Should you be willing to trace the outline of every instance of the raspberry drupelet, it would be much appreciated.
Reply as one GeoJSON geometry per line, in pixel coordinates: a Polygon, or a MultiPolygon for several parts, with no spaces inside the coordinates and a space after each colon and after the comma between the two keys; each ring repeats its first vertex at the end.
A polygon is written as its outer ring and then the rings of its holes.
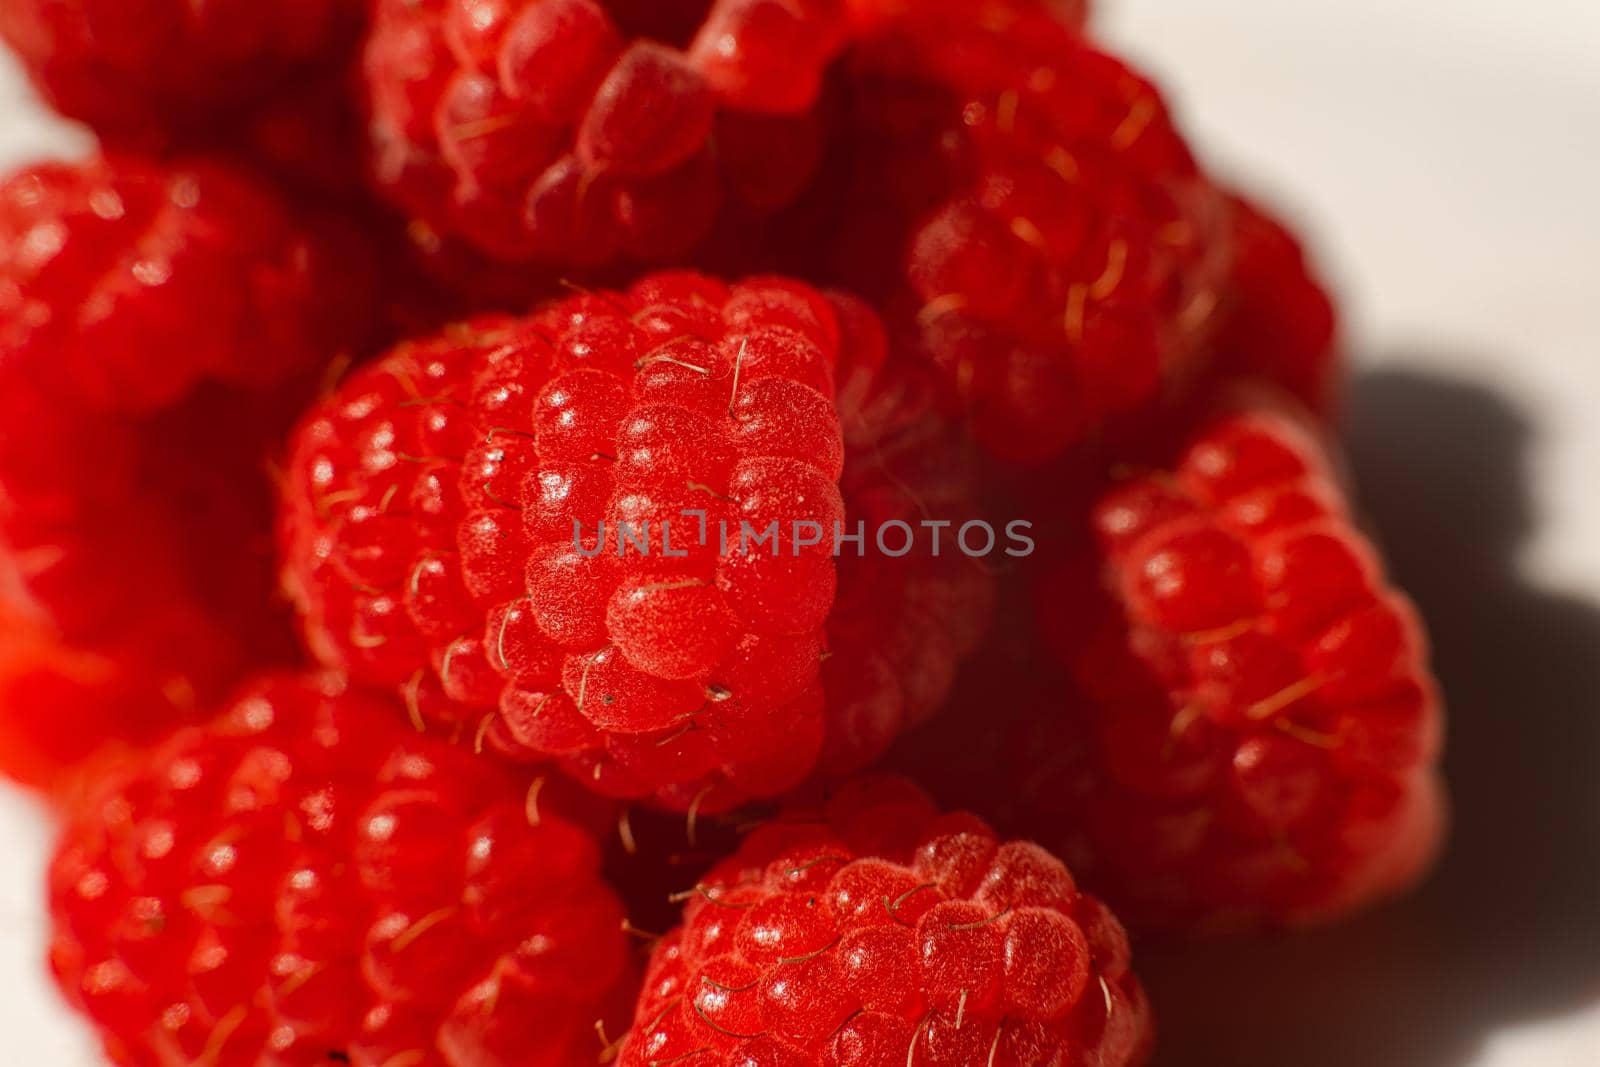
{"type": "Polygon", "coordinates": [[[888,350],[876,318],[860,303],[773,278],[728,285],[696,274],[660,274],[619,293],[579,294],[521,319],[482,319],[403,346],[350,379],[309,416],[294,438],[279,526],[287,591],[301,610],[313,655],[370,683],[397,687],[417,724],[440,728],[474,747],[519,760],[555,759],[598,792],[707,812],[787,790],[816,772],[848,773],[875,758],[904,726],[928,715],[945,695],[955,663],[982,638],[991,585],[979,562],[954,553],[879,551],[874,531],[902,517],[960,519],[971,510],[973,467],[958,435],[930,416],[929,389],[888,350]],[[866,538],[835,560],[835,538],[861,526],[866,538]]]}
{"type": "Polygon", "coordinates": [[[758,1064],[774,1067],[971,1067],[984,1064],[1134,1067],[1147,1057],[1154,1036],[1148,1005],[1130,965],[1129,941],[1105,906],[1079,891],[1067,867],[1043,849],[1020,841],[1001,842],[981,820],[966,814],[940,815],[926,796],[903,779],[876,779],[850,784],[815,811],[796,810],[750,835],[737,854],[712,870],[687,897],[682,924],[657,945],[619,1061],[623,1067],[670,1063],[694,1067],[758,1064]]]}
{"type": "Polygon", "coordinates": [[[0,183],[0,362],[47,387],[59,401],[121,412],[146,412],[173,404],[206,379],[247,388],[262,388],[317,369],[368,337],[374,320],[373,265],[363,244],[330,219],[306,219],[256,179],[217,161],[198,159],[161,165],[124,156],[33,166],[0,183]]]}
{"type": "Polygon", "coordinates": [[[238,119],[238,109],[259,103],[308,75],[338,64],[353,46],[363,15],[363,0],[297,0],[293,3],[265,3],[253,0],[9,0],[0,9],[0,36],[17,53],[50,103],[65,115],[86,121],[111,142],[147,145],[209,130],[238,119]]]}
{"type": "Polygon", "coordinates": [[[1040,620],[1082,693],[1023,727],[1017,757],[1036,780],[1023,787],[1032,827],[1136,927],[1178,931],[1293,925],[1332,919],[1405,888],[1426,873],[1444,822],[1436,771],[1443,719],[1422,627],[1409,601],[1387,584],[1378,555],[1356,529],[1325,451],[1300,422],[1268,408],[1217,418],[1193,437],[1173,469],[1129,479],[1103,496],[1093,514],[1101,574],[1070,564],[1041,590],[1040,620]]]}
{"type": "Polygon", "coordinates": [[[443,743],[420,737],[393,713],[331,676],[268,676],[255,681],[210,724],[185,730],[105,779],[74,811],[51,867],[52,967],[65,994],[97,1026],[111,1060],[120,1064],[207,1063],[219,1067],[343,1063],[366,1067],[573,1067],[595,1060],[595,1023],[632,994],[620,903],[599,877],[595,840],[518,783],[443,743]]]}
{"type": "Polygon", "coordinates": [[[1199,372],[1229,261],[1229,206],[1195,162],[1157,90],[1139,74],[1036,7],[1017,3],[914,6],[863,35],[843,59],[844,122],[796,237],[778,243],[801,275],[833,278],[889,309],[892,328],[918,340],[921,351],[941,372],[950,404],[967,415],[981,444],[1004,460],[1032,462],[1054,457],[1120,417],[1134,415],[1199,372]],[[809,232],[835,235],[820,244],[809,232]]]}

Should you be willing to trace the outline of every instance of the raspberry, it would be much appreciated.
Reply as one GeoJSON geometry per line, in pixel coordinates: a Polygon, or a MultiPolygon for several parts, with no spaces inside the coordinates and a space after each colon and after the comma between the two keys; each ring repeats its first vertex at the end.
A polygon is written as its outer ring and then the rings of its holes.
{"type": "Polygon", "coordinates": [[[620,904],[598,875],[599,851],[590,836],[513,782],[440,743],[419,737],[391,712],[327,676],[258,679],[213,722],[183,731],[103,783],[73,814],[51,868],[52,966],[63,991],[98,1027],[113,1061],[301,1064],[574,1065],[593,1061],[593,1023],[628,987],[629,962],[620,904]]]}
{"type": "Polygon", "coordinates": [[[1337,344],[1337,313],[1298,240],[1284,225],[1248,201],[1235,197],[1233,215],[1235,258],[1214,343],[1219,365],[1213,374],[1222,378],[1266,381],[1290,392],[1312,411],[1330,418],[1339,406],[1343,368],[1337,344]]]}
{"type": "Polygon", "coordinates": [[[799,812],[758,831],[689,893],[682,924],[657,946],[620,1060],[622,1067],[672,1062],[694,1067],[741,1064],[966,1067],[977,1064],[1134,1065],[1146,1059],[1153,1034],[1145,996],[1130,967],[1129,943],[1113,915],[1096,900],[1080,892],[1064,864],[1034,844],[999,841],[985,823],[966,813],[940,816],[927,798],[907,782],[890,779],[853,784],[836,794],[821,812],[799,812]]]}
{"type": "Polygon", "coordinates": [[[663,274],[644,279],[624,293],[581,294],[522,319],[483,319],[402,347],[342,385],[297,431],[281,513],[286,586],[303,613],[313,654],[369,683],[399,687],[414,717],[511,759],[556,759],[600,792],[711,812],[790,788],[817,770],[847,773],[874,759],[904,725],[923,719],[942,700],[956,662],[981,638],[990,584],[969,558],[919,550],[895,559],[875,545],[872,531],[903,516],[958,519],[970,509],[972,469],[956,436],[930,417],[926,388],[888,352],[875,318],[859,303],[772,278],[727,285],[699,275],[663,274]],[[863,524],[867,543],[835,564],[834,538],[863,524]]]}
{"type": "Polygon", "coordinates": [[[56,110],[87,122],[115,143],[162,141],[175,132],[188,133],[236,122],[239,108],[260,102],[313,72],[337,63],[349,50],[362,17],[362,0],[301,0],[284,4],[239,0],[9,0],[0,10],[0,36],[16,51],[56,110]]]}
{"type": "Polygon", "coordinates": [[[814,110],[824,68],[843,41],[845,18],[838,0],[679,0],[666,4],[619,0],[381,0],[364,51],[379,184],[431,234],[458,238],[500,260],[566,268],[679,258],[707,235],[722,206],[725,185],[736,200],[762,206],[783,202],[803,187],[816,163],[820,135],[814,110]]]}
{"type": "Polygon", "coordinates": [[[1420,624],[1404,596],[1387,586],[1377,554],[1353,526],[1337,482],[1321,447],[1292,419],[1263,408],[1217,419],[1193,438],[1174,469],[1128,480],[1102,497],[1093,514],[1104,581],[1069,565],[1042,589],[1041,618],[1084,696],[1025,730],[1018,751],[1036,769],[1030,816],[1090,883],[1140,928],[1191,930],[1301,923],[1331,919],[1407,886],[1426,870],[1442,823],[1435,775],[1442,716],[1420,624]]]}
{"type": "Polygon", "coordinates": [[[777,244],[799,258],[798,273],[838,281],[889,309],[892,329],[918,340],[919,349],[941,371],[950,405],[967,416],[985,449],[1004,459],[1031,462],[1053,457],[1122,416],[1139,411],[1197,370],[1229,261],[1226,203],[1196,164],[1154,87],[1122,62],[1097,50],[1048,14],[1016,2],[917,7],[861,39],[843,60],[844,123],[818,188],[777,244]]]}
{"type": "Polygon", "coordinates": [[[67,400],[120,411],[143,411],[171,404],[204,379],[257,388],[317,369],[346,346],[362,340],[372,315],[371,268],[361,248],[335,227],[303,221],[264,187],[218,163],[198,160],[167,168],[126,158],[37,166],[13,175],[0,187],[0,353],[67,400]]]}

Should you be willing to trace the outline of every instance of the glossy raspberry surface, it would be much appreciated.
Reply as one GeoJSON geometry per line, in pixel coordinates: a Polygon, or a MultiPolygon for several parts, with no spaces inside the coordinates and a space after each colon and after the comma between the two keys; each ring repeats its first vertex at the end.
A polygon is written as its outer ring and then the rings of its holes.
{"type": "Polygon", "coordinates": [[[1020,791],[1032,807],[1032,823],[1130,923],[1151,928],[1202,930],[1326,921],[1408,886],[1428,869],[1443,821],[1435,775],[1443,720],[1422,628],[1408,600],[1387,584],[1378,555],[1354,526],[1337,480],[1318,442],[1295,419],[1263,409],[1218,419],[1194,437],[1173,469],[1128,479],[1101,499],[1092,518],[1102,572],[1090,575],[1069,564],[1041,590],[1040,617],[1082,692],[1022,729],[1018,758],[1036,779],[1020,791]]]}
{"type": "Polygon", "coordinates": [[[296,0],[292,3],[267,3],[251,0],[10,0],[0,8],[0,36],[19,56],[52,105],[66,115],[86,121],[114,141],[130,137],[143,141],[237,120],[237,109],[291,86],[309,73],[338,63],[351,45],[362,18],[362,0],[296,0]]]}
{"type": "Polygon", "coordinates": [[[368,335],[372,317],[372,267],[360,245],[329,219],[305,220],[258,181],[218,162],[194,160],[167,166],[125,157],[40,165],[18,172],[0,184],[0,361],[43,383],[59,401],[119,411],[148,411],[175,402],[201,381],[213,380],[243,387],[264,387],[316,369],[368,335]]]}
{"type": "Polygon", "coordinates": [[[482,319],[402,347],[350,379],[305,420],[295,439],[280,519],[286,586],[301,610],[312,653],[370,682],[398,688],[416,721],[513,760],[556,759],[599,792],[708,811],[787,790],[818,770],[851,771],[879,754],[903,725],[929,714],[942,698],[956,661],[980,639],[988,606],[988,579],[972,559],[917,550],[895,559],[877,551],[871,530],[894,518],[962,515],[970,506],[972,472],[958,438],[932,418],[926,388],[888,352],[871,311],[787,281],[757,278],[730,286],[695,274],[647,277],[626,292],[577,295],[521,319],[482,319]],[[834,528],[867,524],[867,556],[834,558],[834,528]],[[754,540],[777,523],[782,539],[776,554],[754,540]],[[795,523],[823,531],[817,544],[799,546],[795,523]]]}
{"type": "Polygon", "coordinates": [[[419,736],[388,710],[329,676],[283,677],[255,681],[214,722],[182,732],[106,781],[74,812],[51,868],[52,966],[64,992],[98,1027],[112,1061],[127,1064],[328,1064],[486,1067],[593,1063],[599,1045],[592,1027],[626,985],[630,968],[618,900],[598,877],[598,849],[590,837],[512,781],[445,745],[419,736]]]}
{"type": "Polygon", "coordinates": [[[1065,865],[1035,844],[999,840],[981,820],[967,814],[940,815],[925,795],[903,780],[882,779],[848,785],[818,811],[795,811],[750,835],[737,854],[712,870],[687,896],[682,923],[657,946],[619,1063],[631,1067],[672,1062],[699,1067],[740,1064],[883,1067],[992,1064],[1129,1065],[1144,1062],[1153,1034],[1148,1007],[1130,964],[1129,944],[1116,920],[1100,902],[1080,892],[1065,865]]]}

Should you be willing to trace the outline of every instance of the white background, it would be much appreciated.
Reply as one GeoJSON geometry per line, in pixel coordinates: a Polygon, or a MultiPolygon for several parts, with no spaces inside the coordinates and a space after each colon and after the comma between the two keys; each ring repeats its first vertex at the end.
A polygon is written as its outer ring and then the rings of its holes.
{"type": "MultiPolygon", "coordinates": [[[[1154,990],[1209,990],[1166,1008],[1163,1063],[1211,1067],[1593,1067],[1600,1062],[1600,618],[1600,440],[1600,4],[1581,0],[1100,0],[1102,31],[1162,81],[1207,161],[1268,195],[1311,232],[1347,306],[1351,348],[1362,370],[1352,401],[1351,453],[1375,527],[1431,621],[1456,719],[1450,768],[1457,794],[1457,841],[1436,881],[1416,899],[1349,926],[1282,943],[1220,946],[1176,958],[1144,954],[1154,990]]],[[[0,1063],[69,1067],[96,1062],[89,1047],[41,979],[38,886],[47,830],[26,801],[0,792],[0,1063]]],[[[0,70],[0,161],[7,163],[82,143],[38,115],[9,68],[0,70]]]]}

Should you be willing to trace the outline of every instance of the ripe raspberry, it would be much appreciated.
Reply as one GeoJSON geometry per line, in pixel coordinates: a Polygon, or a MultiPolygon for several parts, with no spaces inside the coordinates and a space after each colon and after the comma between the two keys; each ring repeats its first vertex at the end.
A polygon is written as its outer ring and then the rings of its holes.
{"type": "Polygon", "coordinates": [[[912,339],[941,373],[949,405],[968,417],[982,445],[1003,459],[1032,462],[1055,456],[1195,374],[1228,264],[1227,204],[1196,165],[1153,86],[1121,62],[1098,51],[1034,4],[916,5],[863,33],[840,62],[840,123],[820,180],[802,203],[778,217],[760,243],[777,251],[779,269],[843,284],[888,310],[892,331],[912,339]]]}
{"type": "Polygon", "coordinates": [[[1442,826],[1435,774],[1442,716],[1421,628],[1409,602],[1386,584],[1377,555],[1351,523],[1338,483],[1321,448],[1296,422],[1265,409],[1218,419],[1194,437],[1174,470],[1132,479],[1104,496],[1093,513],[1104,581],[1069,566],[1042,590],[1041,618],[1085,695],[1027,733],[1018,751],[1037,771],[1033,818],[1089,882],[1140,927],[1197,929],[1302,923],[1336,917],[1409,885],[1427,869],[1442,826]]]}
{"type": "Polygon", "coordinates": [[[64,993],[98,1026],[112,1060],[120,1063],[315,1064],[572,1067],[593,1061],[593,1024],[626,990],[629,964],[620,904],[598,875],[598,848],[585,831],[549,811],[519,785],[440,743],[419,737],[386,708],[348,692],[333,677],[269,677],[256,682],[214,722],[184,731],[106,783],[81,806],[64,834],[50,872],[53,968],[64,993]]]}
{"type": "Polygon", "coordinates": [[[145,411],[170,404],[207,378],[239,386],[262,387],[320,367],[368,331],[372,314],[371,267],[359,245],[334,226],[300,220],[266,188],[218,163],[197,160],[169,168],[125,158],[33,166],[0,184],[0,357],[50,387],[60,398],[118,411],[145,411]]]}
{"type": "Polygon", "coordinates": [[[1214,342],[1218,363],[1212,375],[1227,380],[1266,381],[1290,392],[1312,411],[1331,418],[1339,406],[1343,368],[1337,344],[1337,314],[1332,301],[1316,276],[1299,241],[1284,225],[1247,200],[1233,198],[1233,238],[1235,257],[1214,342]]]}
{"type": "Polygon", "coordinates": [[[760,208],[784,203],[803,187],[816,163],[820,136],[814,109],[824,68],[843,41],[845,20],[840,0],[674,0],[380,0],[365,48],[377,177],[388,194],[433,234],[460,238],[497,259],[567,268],[680,257],[709,232],[725,195],[760,208]]]}
{"type": "Polygon", "coordinates": [[[52,104],[65,115],[85,121],[114,142],[146,144],[176,132],[189,133],[238,121],[238,109],[264,100],[315,71],[337,64],[352,45],[362,17],[362,0],[297,0],[293,3],[265,3],[255,0],[8,0],[0,9],[0,36],[15,50],[52,104]]]}
{"type": "Polygon", "coordinates": [[[960,520],[970,508],[972,470],[955,435],[928,416],[927,390],[887,352],[880,327],[864,306],[774,278],[728,285],[694,274],[649,276],[626,292],[579,295],[522,319],[484,319],[402,347],[346,383],[305,422],[294,439],[281,523],[286,587],[303,613],[312,653],[370,683],[399,687],[414,717],[513,759],[555,758],[600,792],[707,811],[790,789],[815,771],[850,772],[875,758],[903,726],[926,716],[942,700],[956,661],[981,638],[990,587],[978,565],[956,552],[879,550],[873,532],[902,517],[960,520]],[[851,533],[866,525],[866,556],[833,559],[836,525],[851,533]],[[781,545],[753,540],[777,526],[781,545]]]}
{"type": "Polygon", "coordinates": [[[686,1067],[745,1064],[887,1067],[1051,1064],[1120,1067],[1144,1062],[1153,1034],[1147,1002],[1130,965],[1129,943],[1113,915],[1096,900],[1079,892],[1067,867],[1035,844],[999,841],[983,822],[967,814],[939,816],[929,799],[905,781],[888,779],[847,786],[820,813],[796,814],[758,831],[689,895],[682,924],[657,946],[620,1060],[622,1067],[681,1062],[686,1067]]]}

